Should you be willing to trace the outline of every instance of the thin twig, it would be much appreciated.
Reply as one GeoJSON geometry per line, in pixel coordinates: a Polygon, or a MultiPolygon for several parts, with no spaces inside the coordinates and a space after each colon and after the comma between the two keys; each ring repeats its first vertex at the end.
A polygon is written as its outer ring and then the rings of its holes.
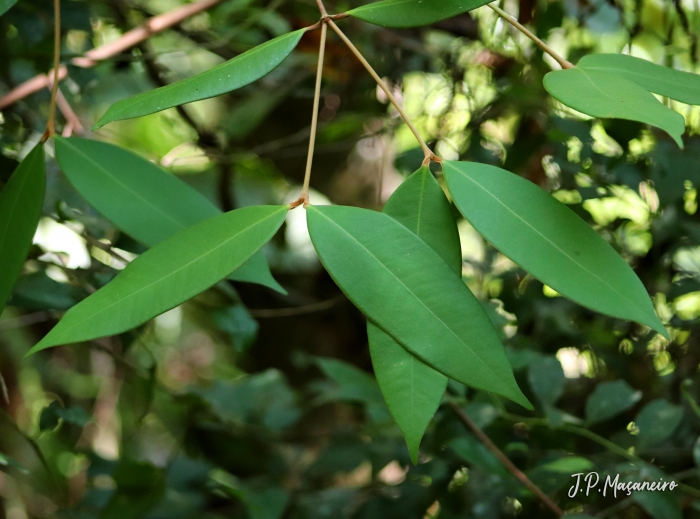
{"type": "Polygon", "coordinates": [[[313,110],[305,174],[302,190],[300,197],[304,204],[308,204],[309,200],[309,186],[314,154],[317,129],[321,87],[327,32],[327,24],[323,23],[321,29],[320,45],[318,58],[317,71],[314,95],[313,110]]]}
{"type": "Polygon", "coordinates": [[[519,469],[513,463],[476,424],[463,409],[459,407],[456,403],[450,401],[450,405],[460,419],[472,432],[498,459],[505,467],[549,508],[559,517],[564,516],[564,512],[538,487],[519,469]]]}
{"type": "Polygon", "coordinates": [[[324,18],[328,16],[328,14],[326,10],[322,0],[316,0],[316,2],[321,13],[322,17],[324,17],[324,18]]]}
{"type": "Polygon", "coordinates": [[[418,141],[424,153],[425,163],[432,161],[441,162],[441,159],[436,156],[430,149],[420,135],[401,105],[396,99],[388,87],[356,47],[338,27],[330,17],[327,22],[343,41],[363,65],[387,96],[418,141]]]}
{"type": "Polygon", "coordinates": [[[56,100],[58,89],[58,82],[61,42],[60,0],[54,0],[54,61],[53,70],[54,76],[52,81],[51,94],[51,98],[49,116],[45,131],[42,137],[42,141],[46,141],[48,138],[52,137],[55,132],[55,122],[56,100]]]}
{"type": "Polygon", "coordinates": [[[502,18],[518,30],[524,34],[545,52],[557,61],[562,67],[564,69],[572,68],[574,65],[562,57],[543,41],[528,29],[521,24],[512,16],[504,11],[495,4],[488,4],[488,6],[498,14],[502,18]]]}
{"type": "Polygon", "coordinates": [[[334,306],[346,298],[343,293],[328,300],[297,307],[273,309],[247,309],[252,317],[262,318],[288,317],[312,313],[328,309],[334,306]]]}
{"type": "MultiPolygon", "coordinates": [[[[212,7],[222,0],[202,0],[153,17],[141,25],[127,32],[117,40],[89,51],[84,56],[71,59],[73,65],[84,68],[90,68],[102,61],[121,53],[154,35],[182,22],[188,18],[212,7]]],[[[0,98],[0,110],[20,100],[49,86],[50,80],[46,74],[41,74],[19,85],[14,89],[0,98]]],[[[58,65],[49,73],[60,81],[67,76],[67,69],[65,65],[58,65]]]]}
{"type": "Polygon", "coordinates": [[[63,137],[70,137],[72,133],[79,135],[84,135],[85,131],[77,115],[73,110],[69,103],[59,88],[57,91],[56,100],[57,106],[66,120],[66,125],[62,134],[63,137]]]}

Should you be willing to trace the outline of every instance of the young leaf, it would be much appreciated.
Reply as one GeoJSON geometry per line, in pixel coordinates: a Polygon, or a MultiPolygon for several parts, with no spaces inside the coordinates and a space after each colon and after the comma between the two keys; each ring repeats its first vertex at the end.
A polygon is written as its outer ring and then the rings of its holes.
{"type": "MultiPolygon", "coordinates": [[[[443,374],[426,364],[402,346],[368,319],[367,326],[370,352],[377,381],[390,411],[406,439],[412,461],[416,464],[420,442],[439,405],[449,380],[443,374]]],[[[461,276],[461,254],[458,230],[450,209],[450,205],[439,185],[427,167],[423,167],[407,178],[391,196],[384,207],[384,212],[405,226],[434,249],[457,274],[461,276]]]]}
{"type": "Polygon", "coordinates": [[[634,82],[643,88],[651,92],[674,99],[681,102],[694,105],[700,105],[700,75],[677,70],[650,62],[646,60],[623,54],[595,54],[584,56],[578,63],[578,67],[588,70],[612,73],[622,76],[634,82]]]}
{"type": "Polygon", "coordinates": [[[657,316],[645,288],[634,272],[612,247],[570,209],[533,183],[499,168],[483,164],[445,161],[443,167],[448,187],[458,208],[475,229],[504,254],[551,288],[579,304],[608,315],[641,323],[650,327],[668,338],[668,333],[657,316]]]}
{"type": "Polygon", "coordinates": [[[359,309],[406,348],[443,374],[470,386],[502,395],[526,407],[532,408],[518,388],[501,344],[484,310],[460,278],[431,247],[404,226],[385,214],[359,208],[335,206],[308,206],[307,218],[311,239],[322,262],[337,284],[359,309]]]}
{"type": "Polygon", "coordinates": [[[192,77],[166,86],[142,93],[114,104],[108,110],[94,126],[93,131],[113,121],[139,117],[180,105],[213,97],[241,88],[263,77],[276,68],[295,48],[307,29],[301,29],[278,37],[254,48],[212,69],[192,77]]]}
{"type": "Polygon", "coordinates": [[[428,25],[480,7],[490,2],[491,0],[385,0],[368,4],[351,10],[347,14],[370,23],[386,27],[404,28],[428,25]]]}
{"type": "Polygon", "coordinates": [[[578,67],[550,72],[544,78],[544,87],[551,95],[564,104],[590,116],[602,118],[616,118],[637,121],[659,127],[668,133],[682,149],[683,145],[681,137],[685,129],[685,122],[681,115],[663,105],[649,92],[634,82],[621,75],[578,67]]]}
{"type": "MultiPolygon", "coordinates": [[[[198,192],[176,177],[143,158],[112,144],[87,139],[55,137],[56,157],[63,172],[78,192],[96,209],[119,228],[135,239],[150,247],[155,245],[185,228],[221,214],[220,210],[198,192]]],[[[280,292],[287,293],[272,276],[263,253],[259,251],[230,276],[231,280],[262,284],[280,292]]]]}
{"type": "Polygon", "coordinates": [[[12,7],[17,3],[17,0],[0,0],[0,17],[4,14],[12,7]]]}
{"type": "Polygon", "coordinates": [[[83,301],[70,309],[48,335],[30,350],[30,354],[52,346],[89,340],[125,332],[180,304],[217,283],[246,261],[272,237],[284,221],[288,206],[253,206],[222,214],[186,229],[150,249],[132,262],[112,281],[83,301]]]}
{"type": "Polygon", "coordinates": [[[0,314],[12,292],[13,287],[20,273],[32,243],[41,213],[45,191],[45,163],[43,143],[39,143],[23,160],[0,193],[0,273],[0,314]]]}

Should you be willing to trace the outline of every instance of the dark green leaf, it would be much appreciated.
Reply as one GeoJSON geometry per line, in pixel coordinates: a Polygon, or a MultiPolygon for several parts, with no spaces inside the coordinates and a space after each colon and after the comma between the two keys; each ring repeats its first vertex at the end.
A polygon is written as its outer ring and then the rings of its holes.
{"type": "Polygon", "coordinates": [[[616,118],[637,121],[659,127],[671,135],[679,146],[684,147],[681,137],[685,129],[685,122],[681,115],[660,103],[650,92],[621,75],[576,67],[568,69],[550,72],[544,77],[544,87],[551,95],[564,104],[590,116],[602,118],[616,118]]]}
{"type": "MultiPolygon", "coordinates": [[[[74,138],[67,139],[56,137],[56,156],[62,170],[79,193],[103,215],[131,237],[151,247],[188,227],[220,214],[220,210],[202,195],[182,181],[147,160],[117,146],[93,140],[74,138]]],[[[262,284],[283,293],[287,293],[271,275],[267,262],[262,252],[258,252],[229,277],[234,280],[262,284]]]]}
{"type": "Polygon", "coordinates": [[[130,461],[121,463],[112,475],[117,487],[112,497],[100,515],[100,519],[139,519],[160,502],[166,491],[165,476],[162,470],[148,463],[130,461]]]}
{"type": "Polygon", "coordinates": [[[634,272],[612,247],[570,209],[533,183],[499,168],[483,164],[445,161],[443,167],[449,189],[457,206],[473,227],[503,253],[537,278],[561,294],[589,308],[611,316],[638,322],[650,327],[668,338],[668,333],[656,314],[646,289],[634,272]]]}
{"type": "MultiPolygon", "coordinates": [[[[447,385],[447,377],[426,364],[398,343],[369,320],[367,324],[370,351],[376,377],[387,405],[405,437],[413,462],[417,463],[418,448],[424,433],[439,405],[447,385]]],[[[427,167],[423,167],[408,177],[387,201],[383,212],[398,221],[432,247],[457,274],[461,275],[461,252],[458,230],[451,212],[450,205],[441,188],[427,167]]]]}
{"type": "Polygon", "coordinates": [[[322,262],[338,285],[357,307],[402,345],[437,370],[462,383],[507,397],[524,406],[531,407],[517,386],[503,349],[491,324],[478,301],[459,277],[431,247],[404,226],[385,214],[358,208],[329,206],[308,206],[307,218],[311,239],[322,262]]]}
{"type": "Polygon", "coordinates": [[[589,424],[600,422],[611,418],[629,409],[640,400],[642,395],[640,391],[636,391],[623,380],[617,380],[598,384],[595,389],[588,398],[586,405],[586,419],[589,424]]]}
{"type": "Polygon", "coordinates": [[[125,332],[178,305],[217,283],[246,261],[272,237],[284,221],[289,206],[253,206],[222,214],[186,229],[149,250],[131,263],[111,282],[68,311],[58,324],[41,342],[31,349],[31,353],[56,345],[78,342],[125,332]]]}
{"type": "Polygon", "coordinates": [[[612,73],[622,76],[632,81],[648,91],[689,104],[696,105],[700,104],[700,75],[677,70],[659,65],[646,60],[623,54],[595,54],[584,56],[578,63],[578,67],[588,70],[612,73]]]}
{"type": "Polygon", "coordinates": [[[6,12],[13,6],[17,3],[17,0],[0,0],[0,16],[2,15],[6,12]]]}
{"type": "Polygon", "coordinates": [[[0,314],[12,292],[13,287],[20,273],[32,243],[41,213],[44,200],[46,181],[43,143],[39,143],[25,158],[0,193],[0,273],[0,314]]]}
{"type": "Polygon", "coordinates": [[[217,310],[212,314],[213,319],[221,330],[228,334],[235,350],[239,353],[243,353],[247,351],[256,339],[259,328],[259,324],[250,314],[244,305],[240,304],[228,307],[217,310]]]}
{"type": "Polygon", "coordinates": [[[563,392],[566,380],[560,361],[555,357],[546,357],[531,364],[528,371],[528,379],[530,386],[542,404],[549,405],[554,405],[563,392]]]}
{"type": "Polygon", "coordinates": [[[346,362],[336,359],[316,357],[314,360],[324,374],[338,384],[339,390],[333,394],[320,395],[322,400],[340,400],[362,402],[372,404],[381,403],[382,399],[377,383],[372,376],[356,367],[346,362]]]}
{"type": "Polygon", "coordinates": [[[76,407],[64,408],[56,401],[54,401],[42,410],[39,421],[39,429],[42,431],[55,429],[58,425],[60,420],[73,425],[83,427],[89,423],[92,419],[90,415],[81,407],[76,407]]]}
{"type": "Polygon", "coordinates": [[[43,270],[19,277],[15,285],[9,304],[35,310],[44,310],[48,309],[59,310],[66,310],[85,297],[86,293],[82,290],[66,283],[61,283],[49,278],[43,270]]]}
{"type": "Polygon", "coordinates": [[[637,445],[640,451],[654,446],[667,438],[673,433],[680,423],[683,417],[683,408],[679,406],[662,399],[656,399],[644,406],[635,419],[635,423],[639,430],[637,437],[637,445]]]}
{"type": "Polygon", "coordinates": [[[633,493],[633,499],[655,519],[681,519],[683,516],[681,505],[677,496],[668,491],[663,492],[653,491],[637,491],[633,493]]]}
{"type": "Polygon", "coordinates": [[[351,10],[347,14],[370,23],[386,27],[404,28],[428,25],[486,5],[490,0],[386,0],[368,4],[351,10]]]}
{"type": "Polygon", "coordinates": [[[254,48],[219,66],[190,78],[125,99],[112,105],[95,125],[93,131],[113,121],[139,117],[180,105],[217,96],[245,86],[265,76],[279,65],[295,48],[307,29],[301,29],[278,37],[254,48]]]}

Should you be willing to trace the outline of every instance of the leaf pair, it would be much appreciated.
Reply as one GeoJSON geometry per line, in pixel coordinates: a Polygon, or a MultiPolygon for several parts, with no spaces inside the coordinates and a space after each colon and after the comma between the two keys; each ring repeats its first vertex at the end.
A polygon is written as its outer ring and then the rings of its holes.
{"type": "MultiPolygon", "coordinates": [[[[120,147],[98,141],[74,138],[66,139],[55,136],[56,156],[62,170],[76,190],[97,210],[120,229],[150,248],[181,230],[221,214],[220,210],[202,195],[179,179],[146,160],[120,147]]],[[[245,282],[257,283],[285,293],[283,289],[271,275],[267,262],[262,252],[258,252],[232,274],[229,279],[245,282]]]]}
{"type": "Polygon", "coordinates": [[[681,137],[686,126],[682,116],[659,102],[651,93],[668,97],[687,104],[700,104],[700,76],[661,66],[632,56],[612,54],[586,55],[574,68],[550,72],[544,77],[544,87],[554,97],[568,106],[594,117],[611,117],[632,120],[656,126],[667,132],[682,149],[683,145],[681,137]]]}

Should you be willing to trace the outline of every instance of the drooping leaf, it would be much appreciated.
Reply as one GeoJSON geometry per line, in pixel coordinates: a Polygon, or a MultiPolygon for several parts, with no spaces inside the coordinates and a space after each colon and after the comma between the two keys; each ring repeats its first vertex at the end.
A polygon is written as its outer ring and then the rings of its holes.
{"type": "Polygon", "coordinates": [[[477,8],[489,3],[489,0],[442,0],[438,1],[426,0],[384,0],[368,4],[351,10],[347,14],[370,23],[386,27],[404,28],[428,25],[477,8]]]}
{"type": "Polygon", "coordinates": [[[83,341],[125,332],[180,304],[217,283],[246,261],[274,235],[284,220],[288,206],[253,206],[225,213],[188,228],[155,246],[130,263],[114,280],[68,311],[52,331],[30,350],[30,354],[52,346],[83,341]]]}
{"type": "Polygon", "coordinates": [[[43,143],[39,143],[23,160],[0,193],[0,314],[12,292],[13,287],[20,273],[32,243],[41,213],[45,191],[45,163],[43,143]]]}
{"type": "Polygon", "coordinates": [[[629,265],[587,224],[567,207],[539,187],[523,178],[496,167],[483,164],[445,161],[443,167],[449,189],[458,208],[475,229],[504,254],[551,288],[579,304],[608,315],[641,323],[668,337],[668,333],[656,314],[646,289],[629,265]]]}
{"type": "MultiPolygon", "coordinates": [[[[402,346],[369,320],[367,324],[370,351],[376,377],[391,413],[405,437],[412,460],[416,464],[420,442],[444,394],[448,379],[443,374],[426,364],[402,346]]],[[[461,254],[458,230],[448,202],[441,188],[427,167],[423,167],[408,177],[387,201],[383,212],[398,221],[432,247],[457,274],[461,275],[461,254]]]]}
{"type": "Polygon", "coordinates": [[[551,95],[564,104],[590,116],[601,118],[616,118],[637,121],[659,127],[668,133],[682,149],[683,145],[681,137],[685,129],[685,122],[681,115],[660,103],[649,91],[621,75],[578,67],[550,72],[544,78],[544,87],[551,95]]]}
{"type": "Polygon", "coordinates": [[[0,16],[1,16],[17,3],[17,0],[0,0],[0,16]]]}
{"type": "Polygon", "coordinates": [[[654,446],[667,438],[673,433],[680,423],[683,417],[683,408],[679,406],[662,399],[658,399],[650,402],[641,410],[635,419],[635,423],[639,429],[637,437],[637,446],[641,450],[654,446]]]}
{"type": "Polygon", "coordinates": [[[585,56],[579,61],[577,66],[588,70],[612,73],[623,76],[637,84],[648,91],[677,100],[684,103],[695,105],[700,104],[700,75],[665,67],[646,60],[623,54],[595,54],[585,56]]]}
{"type": "Polygon", "coordinates": [[[588,398],[586,405],[586,419],[589,424],[600,422],[613,417],[629,409],[640,400],[642,395],[640,391],[635,390],[623,380],[616,380],[598,384],[595,389],[588,398]]]}
{"type": "Polygon", "coordinates": [[[429,245],[388,215],[360,208],[333,206],[308,206],[307,218],[311,239],[322,262],[337,284],[358,308],[402,345],[437,370],[458,381],[476,388],[500,394],[526,407],[532,407],[518,388],[501,344],[482,307],[460,278],[429,245]]]}
{"type": "Polygon", "coordinates": [[[263,77],[277,67],[295,48],[307,29],[301,29],[273,39],[246,52],[212,69],[187,79],[128,98],[113,104],[94,126],[95,130],[113,121],[139,117],[180,105],[221,95],[247,85],[263,77]]]}
{"type": "MultiPolygon", "coordinates": [[[[150,247],[155,245],[185,228],[221,214],[220,210],[198,192],[176,177],[143,158],[115,145],[88,139],[55,137],[56,158],[62,170],[76,190],[96,209],[119,228],[135,239],[150,247]]],[[[262,252],[258,252],[229,277],[233,280],[261,284],[283,293],[287,293],[271,275],[268,264],[262,252]]]]}

